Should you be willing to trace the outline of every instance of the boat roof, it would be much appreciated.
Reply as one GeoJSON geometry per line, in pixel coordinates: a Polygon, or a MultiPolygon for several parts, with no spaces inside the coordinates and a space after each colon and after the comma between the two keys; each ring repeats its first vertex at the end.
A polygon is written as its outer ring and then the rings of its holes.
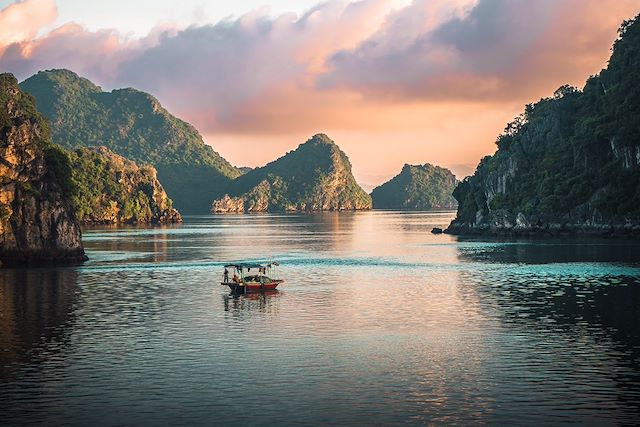
{"type": "Polygon", "coordinates": [[[268,263],[241,263],[227,264],[223,267],[227,268],[244,269],[256,268],[265,267],[277,266],[280,264],[277,262],[270,262],[268,263]]]}

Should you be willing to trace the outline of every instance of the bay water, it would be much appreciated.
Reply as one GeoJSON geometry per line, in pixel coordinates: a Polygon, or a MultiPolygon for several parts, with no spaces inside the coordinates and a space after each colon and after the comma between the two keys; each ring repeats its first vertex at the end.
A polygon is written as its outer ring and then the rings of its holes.
{"type": "Polygon", "coordinates": [[[258,215],[186,217],[184,224],[167,227],[96,227],[84,230],[83,238],[90,261],[79,267],[0,270],[0,424],[5,425],[264,425],[583,424],[634,424],[640,411],[640,244],[637,240],[540,238],[527,240],[471,239],[429,233],[433,227],[446,227],[454,212],[397,212],[375,211],[292,215],[258,215]],[[279,261],[278,275],[287,281],[274,292],[235,297],[220,283],[225,262],[279,261]]]}

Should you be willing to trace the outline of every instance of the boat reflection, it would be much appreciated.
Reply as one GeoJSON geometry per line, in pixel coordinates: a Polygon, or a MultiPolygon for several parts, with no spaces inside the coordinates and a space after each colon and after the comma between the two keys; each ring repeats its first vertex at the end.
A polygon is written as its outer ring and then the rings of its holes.
{"type": "Polygon", "coordinates": [[[254,292],[245,294],[232,292],[229,294],[223,296],[224,310],[227,312],[255,311],[264,313],[277,311],[278,302],[281,292],[277,290],[267,290],[260,292],[254,292]]]}

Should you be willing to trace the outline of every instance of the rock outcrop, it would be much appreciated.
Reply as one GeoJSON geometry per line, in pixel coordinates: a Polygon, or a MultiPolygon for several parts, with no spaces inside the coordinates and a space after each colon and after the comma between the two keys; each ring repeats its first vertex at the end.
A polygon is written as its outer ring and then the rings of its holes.
{"type": "Polygon", "coordinates": [[[11,74],[0,74],[0,262],[5,265],[14,264],[32,264],[52,262],[77,263],[86,259],[81,240],[81,232],[70,205],[64,194],[55,174],[48,162],[48,153],[52,148],[48,133],[48,125],[36,110],[33,98],[20,90],[16,79],[11,74]]]}
{"type": "Polygon", "coordinates": [[[139,166],[134,162],[116,154],[104,147],[78,149],[67,154],[71,165],[71,180],[70,193],[79,220],[84,223],[142,223],[161,224],[182,222],[181,214],[173,208],[172,203],[158,180],[155,168],[148,165],[139,166]]]}
{"type": "Polygon", "coordinates": [[[351,165],[347,157],[333,141],[322,133],[314,136],[295,150],[261,168],[256,168],[237,178],[230,184],[228,194],[212,202],[212,213],[267,212],[276,211],[305,212],[352,210],[362,210],[371,209],[371,198],[357,184],[351,172],[351,165]]]}
{"type": "Polygon", "coordinates": [[[375,188],[371,194],[374,209],[420,210],[435,209],[453,209],[457,207],[457,201],[453,198],[452,193],[455,188],[457,181],[452,172],[445,168],[429,164],[419,165],[413,165],[405,164],[400,173],[387,182],[375,188]]]}
{"type": "Polygon", "coordinates": [[[36,98],[39,109],[50,122],[54,142],[67,149],[76,149],[82,147],[105,146],[114,152],[140,164],[151,164],[157,169],[159,179],[177,208],[184,213],[203,214],[208,212],[211,200],[222,195],[224,187],[243,172],[235,168],[203,141],[202,137],[194,127],[170,114],[154,97],[144,92],[129,88],[104,92],[100,87],[68,70],[51,70],[40,72],[21,83],[21,88],[36,98]]]}
{"type": "Polygon", "coordinates": [[[233,198],[228,195],[226,195],[222,198],[214,201],[212,205],[211,212],[214,213],[244,213],[245,210],[244,205],[244,200],[241,198],[233,198]]]}
{"type": "Polygon", "coordinates": [[[462,181],[453,193],[459,204],[457,216],[446,231],[457,234],[533,234],[537,233],[560,234],[640,235],[640,73],[640,20],[636,18],[623,24],[607,68],[588,80],[583,91],[564,85],[551,97],[527,106],[524,113],[507,127],[497,141],[498,149],[494,155],[483,158],[474,175],[462,181]]]}

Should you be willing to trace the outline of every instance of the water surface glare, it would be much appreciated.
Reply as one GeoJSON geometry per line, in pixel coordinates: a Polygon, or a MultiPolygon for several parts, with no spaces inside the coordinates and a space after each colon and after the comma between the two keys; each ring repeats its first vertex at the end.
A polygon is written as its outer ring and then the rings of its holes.
{"type": "Polygon", "coordinates": [[[448,224],[454,213],[363,212],[310,215],[264,215],[188,217],[183,225],[160,228],[130,227],[85,229],[84,240],[90,261],[78,268],[0,269],[0,418],[2,425],[250,425],[563,424],[636,424],[640,411],[640,242],[629,240],[555,239],[485,241],[430,234],[431,228],[448,224]],[[219,283],[224,262],[278,259],[286,282],[278,292],[232,298],[219,283]]]}

